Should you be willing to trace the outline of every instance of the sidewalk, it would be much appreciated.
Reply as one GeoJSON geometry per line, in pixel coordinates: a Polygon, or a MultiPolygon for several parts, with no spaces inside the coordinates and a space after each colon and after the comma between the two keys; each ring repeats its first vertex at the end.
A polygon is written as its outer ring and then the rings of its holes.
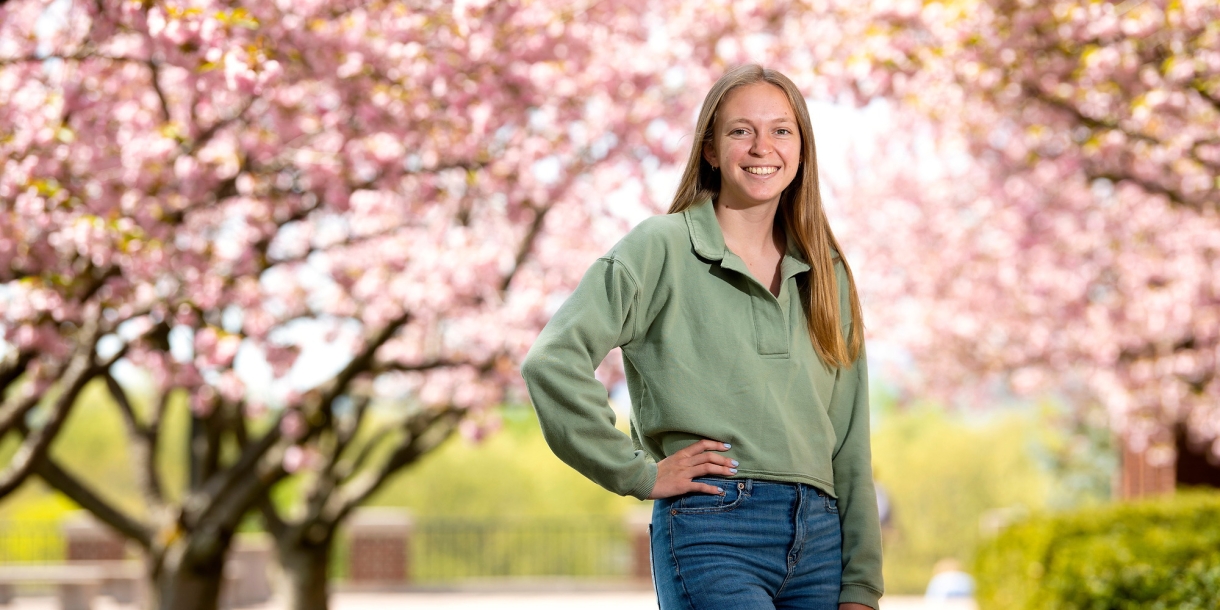
{"type": "MultiPolygon", "coordinates": [[[[481,592],[337,593],[332,597],[331,610],[481,610],[490,608],[498,610],[570,610],[576,608],[583,610],[656,610],[656,602],[651,591],[609,592],[481,592]]],[[[920,596],[895,596],[883,598],[880,610],[976,610],[973,602],[959,602],[951,604],[925,604],[920,596]]],[[[49,597],[16,598],[7,608],[14,610],[57,610],[55,599],[49,597]]],[[[131,607],[114,603],[110,598],[101,598],[94,605],[94,610],[131,610],[131,607]]],[[[282,604],[273,603],[242,610],[281,610],[282,604]]]]}
{"type": "MultiPolygon", "coordinates": [[[[570,610],[576,608],[583,610],[657,610],[656,600],[651,591],[614,593],[602,592],[509,593],[427,593],[371,594],[346,593],[335,596],[331,606],[333,610],[471,610],[491,608],[509,610],[570,610]]],[[[975,604],[969,601],[946,604],[926,604],[921,596],[895,596],[883,598],[880,610],[975,610],[975,604]]],[[[275,606],[267,606],[265,610],[274,610],[275,606]]]]}

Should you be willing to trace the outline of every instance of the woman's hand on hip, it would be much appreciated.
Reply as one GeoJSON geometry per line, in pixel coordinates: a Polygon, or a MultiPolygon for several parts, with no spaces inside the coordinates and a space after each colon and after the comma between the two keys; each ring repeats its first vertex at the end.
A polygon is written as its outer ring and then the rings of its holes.
{"type": "Polygon", "coordinates": [[[736,474],[737,461],[716,453],[730,448],[730,444],[709,440],[703,440],[694,443],[680,450],[657,463],[657,478],[649,498],[654,499],[665,498],[692,492],[718,495],[724,492],[716,486],[691,481],[697,477],[710,475],[731,476],[736,474]]]}

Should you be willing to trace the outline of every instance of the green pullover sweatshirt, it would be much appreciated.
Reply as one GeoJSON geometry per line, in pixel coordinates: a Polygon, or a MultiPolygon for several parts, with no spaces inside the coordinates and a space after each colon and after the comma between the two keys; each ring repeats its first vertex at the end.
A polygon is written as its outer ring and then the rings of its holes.
{"type": "MultiPolygon", "coordinates": [[[[656,216],[642,222],[588,270],[577,288],[541,332],[521,368],[547,442],[557,456],[590,479],[615,493],[646,499],[656,482],[656,462],[703,438],[732,444],[724,454],[739,461],[737,477],[811,484],[837,498],[842,529],[843,569],[840,602],[857,602],[876,608],[882,592],[880,527],[871,470],[866,362],[863,353],[850,368],[827,367],[813,349],[798,292],[797,276],[811,269],[791,246],[781,263],[782,284],[778,298],[752,276],[743,260],[728,250],[709,200],[680,213],[656,216]],[[617,430],[605,388],[593,373],[610,350],[621,345],[631,401],[631,438],[617,430]]],[[[852,323],[845,272],[841,262],[836,267],[844,334],[852,323]]]]}

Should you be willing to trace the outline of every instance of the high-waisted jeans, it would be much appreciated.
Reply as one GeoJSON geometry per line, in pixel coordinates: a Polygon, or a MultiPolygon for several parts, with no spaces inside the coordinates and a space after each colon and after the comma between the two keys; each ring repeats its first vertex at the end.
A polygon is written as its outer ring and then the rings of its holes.
{"type": "Polygon", "coordinates": [[[690,494],[655,501],[651,529],[651,554],[654,580],[661,610],[799,609],[804,610],[837,610],[842,569],[841,560],[841,533],[836,500],[815,487],[797,483],[706,477],[695,480],[722,488],[724,495],[690,494]]]}

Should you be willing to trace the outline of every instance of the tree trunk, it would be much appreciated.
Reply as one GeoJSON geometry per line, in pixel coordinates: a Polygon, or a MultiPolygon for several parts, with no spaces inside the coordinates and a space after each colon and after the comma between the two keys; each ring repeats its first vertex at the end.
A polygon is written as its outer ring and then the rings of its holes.
{"type": "Polygon", "coordinates": [[[285,536],[283,540],[277,540],[278,557],[284,580],[283,589],[287,595],[285,610],[328,610],[328,570],[333,538],[333,529],[321,535],[319,540],[310,540],[310,536],[302,535],[285,536]]]}
{"type": "Polygon", "coordinates": [[[197,564],[172,566],[165,564],[160,565],[155,576],[151,602],[148,607],[158,610],[216,610],[220,608],[224,558],[221,554],[216,561],[210,561],[203,565],[197,564]]]}
{"type": "Polygon", "coordinates": [[[226,558],[232,539],[232,531],[217,532],[209,527],[178,538],[171,545],[148,558],[149,563],[150,597],[146,606],[151,610],[218,610],[222,608],[222,591],[226,558]]]}

